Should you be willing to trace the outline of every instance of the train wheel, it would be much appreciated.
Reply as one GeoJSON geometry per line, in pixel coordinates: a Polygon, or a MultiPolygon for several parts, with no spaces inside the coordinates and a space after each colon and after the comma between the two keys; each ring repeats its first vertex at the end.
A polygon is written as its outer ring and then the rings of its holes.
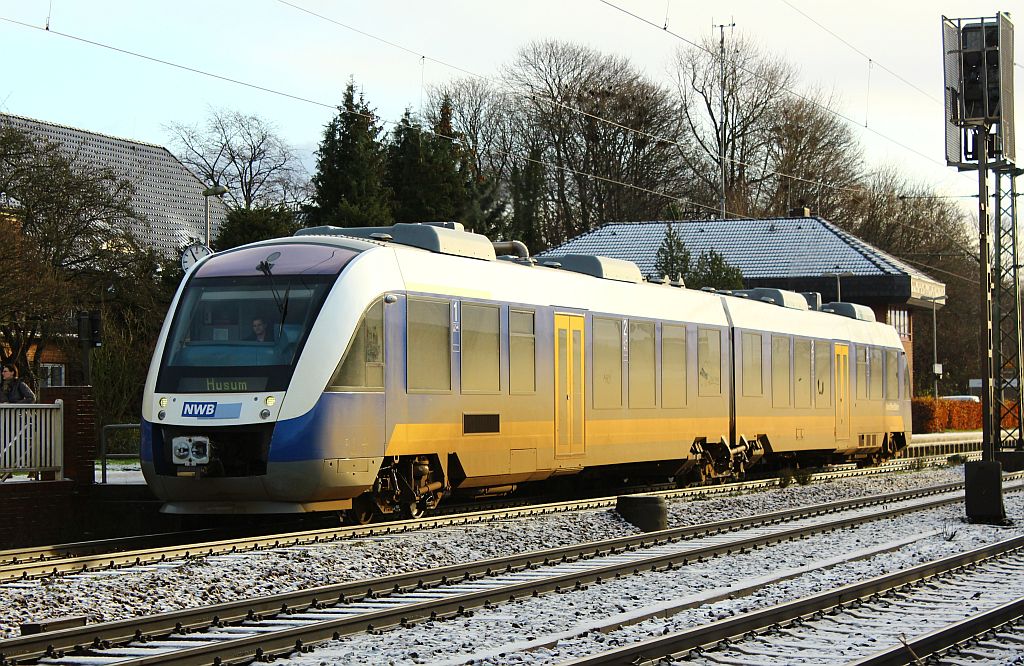
{"type": "Polygon", "coordinates": [[[404,505],[404,513],[407,518],[414,519],[421,518],[424,514],[424,510],[419,500],[414,500],[404,505]]]}
{"type": "Polygon", "coordinates": [[[376,513],[376,507],[373,501],[369,497],[361,496],[353,500],[353,508],[345,512],[349,522],[359,525],[366,525],[374,520],[376,513]]]}

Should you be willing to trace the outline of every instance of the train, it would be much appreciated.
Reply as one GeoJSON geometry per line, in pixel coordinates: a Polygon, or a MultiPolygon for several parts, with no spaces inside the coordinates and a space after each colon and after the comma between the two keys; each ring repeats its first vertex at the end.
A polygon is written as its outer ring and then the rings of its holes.
{"type": "Polygon", "coordinates": [[[363,228],[321,227],[212,254],[191,267],[175,295],[157,342],[145,384],[141,428],[143,474],[166,514],[271,514],[331,511],[361,523],[383,515],[418,516],[447,498],[504,495],[526,484],[569,482],[592,488],[616,479],[659,479],[682,484],[741,478],[759,467],[877,462],[898,455],[910,440],[910,368],[899,335],[863,305],[820,302],[820,296],[765,288],[730,291],[696,290],[671,281],[646,279],[633,262],[596,256],[531,257],[521,242],[496,242],[451,223],[363,228]],[[259,339],[252,332],[260,325],[270,331],[259,339]]]}

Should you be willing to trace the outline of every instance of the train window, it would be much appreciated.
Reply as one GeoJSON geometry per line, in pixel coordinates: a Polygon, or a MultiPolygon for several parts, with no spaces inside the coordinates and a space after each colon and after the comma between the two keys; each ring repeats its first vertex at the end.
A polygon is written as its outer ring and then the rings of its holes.
{"type": "Polygon", "coordinates": [[[857,399],[868,399],[868,349],[864,346],[858,345],[856,349],[856,367],[857,399]]]}
{"type": "Polygon", "coordinates": [[[794,373],[793,377],[794,385],[794,407],[799,408],[807,408],[811,406],[812,402],[811,359],[811,340],[799,339],[794,339],[794,373]]]}
{"type": "Polygon", "coordinates": [[[593,326],[592,364],[594,408],[618,408],[622,406],[622,341],[621,337],[622,321],[593,317],[593,326]]]}
{"type": "Polygon", "coordinates": [[[367,311],[357,326],[356,330],[342,361],[328,385],[328,390],[381,390],[384,386],[384,354],[383,301],[379,298],[367,311]]]}
{"type": "Polygon", "coordinates": [[[655,322],[630,321],[628,342],[629,346],[628,362],[629,406],[633,408],[650,408],[656,406],[656,349],[655,322]]]}
{"type": "Polygon", "coordinates": [[[772,336],[772,402],[774,407],[787,407],[791,406],[790,389],[791,356],[790,347],[790,338],[785,336],[772,336]]]}
{"type": "Polygon", "coordinates": [[[742,388],[744,396],[754,397],[763,395],[763,368],[762,345],[762,334],[743,332],[742,337],[742,388]]]}
{"type": "Polygon", "coordinates": [[[899,400],[898,354],[896,350],[886,350],[885,355],[885,396],[887,400],[899,400]]]}
{"type": "Polygon", "coordinates": [[[510,310],[509,316],[510,384],[510,392],[514,394],[534,393],[536,389],[536,356],[535,317],[534,312],[510,310]]]}
{"type": "Polygon", "coordinates": [[[446,301],[434,301],[409,298],[407,308],[407,327],[408,388],[412,391],[451,391],[450,335],[450,304],[446,301]]]}
{"type": "Polygon", "coordinates": [[[717,330],[700,328],[698,332],[698,396],[717,396],[722,394],[721,375],[722,356],[721,351],[721,332],[717,330]]]}
{"type": "Polygon", "coordinates": [[[462,303],[461,355],[461,384],[463,393],[496,393],[500,391],[500,344],[499,340],[500,312],[498,306],[462,303]]]}
{"type": "Polygon", "coordinates": [[[869,397],[873,400],[879,400],[883,398],[882,392],[884,384],[883,381],[883,350],[876,348],[871,348],[869,353],[870,357],[869,377],[870,393],[869,397]]]}
{"type": "Polygon", "coordinates": [[[662,406],[666,408],[681,408],[686,406],[686,330],[684,326],[666,324],[662,325],[662,406]]]}
{"type": "Polygon", "coordinates": [[[818,340],[813,343],[814,350],[815,404],[816,408],[830,408],[832,404],[832,351],[830,342],[818,340]]]}
{"type": "Polygon", "coordinates": [[[902,384],[903,390],[903,399],[908,400],[912,397],[911,378],[910,370],[908,366],[905,352],[900,351],[899,354],[900,366],[902,370],[903,380],[902,384]]]}

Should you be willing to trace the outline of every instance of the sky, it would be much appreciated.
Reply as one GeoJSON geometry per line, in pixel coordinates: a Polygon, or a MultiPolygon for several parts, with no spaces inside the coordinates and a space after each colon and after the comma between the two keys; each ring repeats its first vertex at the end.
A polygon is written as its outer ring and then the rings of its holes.
{"type": "MultiPolygon", "coordinates": [[[[351,76],[384,121],[397,121],[407,107],[418,112],[430,86],[473,75],[491,78],[530,41],[559,40],[584,44],[606,53],[626,56],[653,80],[672,86],[671,60],[679,47],[719,32],[712,26],[735,23],[734,30],[798,67],[801,84],[835,95],[837,107],[865,148],[869,167],[896,164],[910,177],[953,196],[977,193],[977,176],[945,166],[943,137],[941,16],[971,18],[1005,12],[1024,18],[1024,0],[995,5],[974,1],[892,0],[719,0],[710,3],[691,0],[380,0],[373,2],[310,0],[174,0],[0,0],[0,112],[161,145],[170,144],[170,123],[200,124],[213,108],[255,113],[273,124],[285,140],[300,151],[308,164],[351,76]]],[[[1016,125],[1024,131],[1024,99],[1017,100],[1016,125]]],[[[1018,88],[1024,87],[1024,68],[1014,67],[1018,88]]]]}

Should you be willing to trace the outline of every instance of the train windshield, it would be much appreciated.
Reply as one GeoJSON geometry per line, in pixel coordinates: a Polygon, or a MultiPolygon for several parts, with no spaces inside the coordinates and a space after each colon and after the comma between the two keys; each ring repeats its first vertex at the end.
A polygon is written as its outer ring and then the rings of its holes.
{"type": "Polygon", "coordinates": [[[226,261],[214,262],[216,255],[198,269],[185,288],[175,312],[166,343],[157,385],[157,391],[186,393],[282,391],[286,389],[299,354],[320,309],[341,268],[356,253],[346,252],[345,261],[338,262],[332,255],[333,270],[311,271],[298,274],[277,274],[272,264],[263,265],[259,271],[232,271],[226,261]],[[231,272],[250,273],[239,275],[224,274],[231,272]]]}

